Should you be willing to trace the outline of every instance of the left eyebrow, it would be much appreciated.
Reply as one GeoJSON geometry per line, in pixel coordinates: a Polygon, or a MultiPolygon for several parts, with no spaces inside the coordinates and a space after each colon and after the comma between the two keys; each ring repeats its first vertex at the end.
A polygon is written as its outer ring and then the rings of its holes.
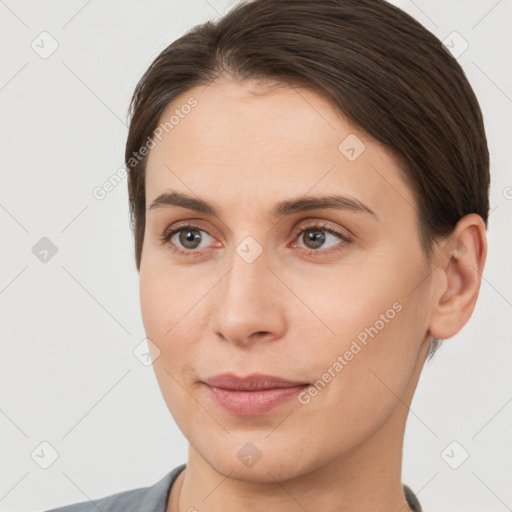
{"type": "Polygon", "coordinates": [[[347,210],[357,212],[370,214],[376,218],[378,218],[377,214],[371,209],[359,200],[347,196],[333,195],[328,196],[314,197],[306,197],[282,201],[276,204],[272,210],[272,214],[277,217],[281,217],[298,212],[319,209],[330,209],[347,210]]]}
{"type": "MultiPolygon", "coordinates": [[[[366,213],[378,218],[377,214],[370,208],[359,200],[348,196],[338,195],[327,195],[329,196],[308,197],[304,197],[281,201],[275,204],[270,213],[275,217],[284,217],[298,212],[302,212],[319,209],[333,209],[353,211],[357,213],[366,213]]],[[[158,209],[162,207],[173,206],[180,207],[204,214],[219,217],[217,209],[212,205],[204,200],[175,191],[170,191],[161,194],[149,206],[148,210],[158,209]]]]}

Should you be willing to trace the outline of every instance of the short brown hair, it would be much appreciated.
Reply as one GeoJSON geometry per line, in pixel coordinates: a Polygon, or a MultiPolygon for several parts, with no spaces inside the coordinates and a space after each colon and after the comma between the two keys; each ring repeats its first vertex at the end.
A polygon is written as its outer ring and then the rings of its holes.
{"type": "MultiPolygon", "coordinates": [[[[127,169],[131,218],[135,241],[136,266],[139,270],[145,227],[145,173],[146,157],[140,157],[139,151],[149,140],[168,104],[195,86],[207,85],[221,75],[238,80],[252,79],[273,81],[314,90],[332,103],[342,114],[392,151],[403,165],[402,171],[416,198],[418,227],[425,254],[429,260],[434,240],[449,234],[464,215],[474,213],[480,215],[487,226],[489,206],[489,155],[481,111],[474,93],[460,65],[435,36],[408,14],[383,0],[254,0],[240,3],[219,20],[206,22],[193,28],[162,51],[151,64],[136,86],[129,108],[130,122],[125,155],[127,169]]],[[[432,355],[439,341],[435,340],[428,354],[432,355]]]]}

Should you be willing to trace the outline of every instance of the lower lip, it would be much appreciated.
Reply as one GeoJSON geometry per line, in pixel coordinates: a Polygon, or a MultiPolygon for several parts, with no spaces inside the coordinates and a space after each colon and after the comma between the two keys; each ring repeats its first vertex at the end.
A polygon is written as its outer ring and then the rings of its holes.
{"type": "Polygon", "coordinates": [[[207,385],[207,386],[214,401],[230,413],[243,416],[258,416],[267,413],[288,401],[292,399],[309,385],[304,385],[281,388],[275,388],[256,391],[236,391],[219,388],[207,385]]]}

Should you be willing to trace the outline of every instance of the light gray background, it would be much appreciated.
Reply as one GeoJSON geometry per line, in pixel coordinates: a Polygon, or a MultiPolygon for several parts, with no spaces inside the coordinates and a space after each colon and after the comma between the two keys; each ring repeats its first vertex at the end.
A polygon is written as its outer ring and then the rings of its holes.
{"type": "MultiPolygon", "coordinates": [[[[151,366],[144,366],[132,353],[145,337],[140,315],[138,286],[129,221],[126,179],[100,202],[91,193],[123,165],[127,105],[138,79],[161,50],[194,25],[218,16],[236,2],[215,0],[173,1],[0,1],[2,64],[0,70],[1,169],[0,216],[2,230],[0,292],[2,330],[0,368],[0,426],[1,432],[0,511],[37,511],[154,483],[169,470],[186,461],[187,444],[164,403],[151,366]],[[54,242],[59,252],[43,264],[31,250],[43,236],[54,242]],[[44,59],[30,45],[39,45],[39,52],[51,50],[51,38],[39,35],[46,30],[59,45],[52,55],[44,59]],[[59,456],[47,470],[40,467],[52,453],[42,442],[50,443],[59,456]]],[[[395,1],[442,40],[456,30],[470,45],[459,59],[479,99],[484,114],[491,155],[492,189],[488,256],[479,301],[472,319],[455,338],[446,341],[422,374],[406,430],[403,479],[419,496],[425,511],[512,511],[512,343],[512,275],[510,271],[512,230],[511,117],[512,108],[511,37],[512,5],[511,0],[449,1],[395,1]],[[461,461],[465,449],[470,457],[457,469],[450,468],[461,461]],[[445,456],[440,453],[455,440],[445,456]]]]}

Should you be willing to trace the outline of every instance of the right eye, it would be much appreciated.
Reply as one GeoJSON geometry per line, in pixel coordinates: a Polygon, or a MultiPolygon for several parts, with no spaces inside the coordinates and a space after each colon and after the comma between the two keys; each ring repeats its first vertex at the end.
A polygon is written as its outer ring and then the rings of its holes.
{"type": "Polygon", "coordinates": [[[204,230],[195,225],[189,224],[183,224],[166,231],[160,238],[162,244],[166,244],[170,250],[184,256],[196,256],[199,252],[197,249],[205,248],[199,245],[206,240],[208,243],[208,236],[211,240],[215,240],[204,230]]]}

